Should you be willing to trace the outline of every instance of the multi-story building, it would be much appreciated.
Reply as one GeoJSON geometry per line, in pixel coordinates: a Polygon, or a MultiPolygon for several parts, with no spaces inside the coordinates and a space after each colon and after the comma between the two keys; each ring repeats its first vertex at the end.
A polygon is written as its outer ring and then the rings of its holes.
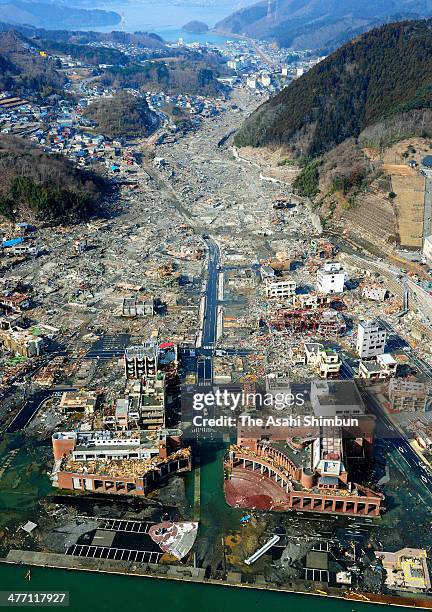
{"type": "Polygon", "coordinates": [[[432,236],[428,236],[424,238],[423,245],[423,256],[425,261],[428,265],[432,265],[432,236]]]}
{"type": "Polygon", "coordinates": [[[341,360],[338,354],[335,350],[327,348],[323,348],[319,353],[318,373],[321,378],[325,379],[334,378],[338,378],[341,366],[341,360]]]}
{"type": "Polygon", "coordinates": [[[344,270],[339,262],[326,262],[322,268],[317,271],[317,291],[326,294],[343,294],[346,277],[344,270]]]}
{"type": "Polygon", "coordinates": [[[165,427],[165,410],[166,404],[165,375],[159,371],[155,378],[146,378],[143,385],[140,402],[140,424],[141,428],[146,430],[159,429],[165,427]]]}
{"type": "Polygon", "coordinates": [[[387,335],[386,330],[382,327],[380,323],[369,320],[358,323],[358,331],[356,347],[357,352],[362,359],[365,359],[378,356],[385,353],[385,348],[387,335]]]}
{"type": "Polygon", "coordinates": [[[231,446],[225,462],[226,477],[225,492],[228,504],[246,507],[260,503],[261,491],[266,490],[267,500],[262,499],[262,509],[277,510],[294,510],[341,514],[379,516],[384,499],[383,495],[360,483],[351,480],[352,467],[371,461],[375,426],[375,418],[367,414],[360,394],[354,381],[313,381],[310,390],[310,407],[302,407],[303,414],[316,417],[318,424],[267,426],[267,419],[262,419],[263,424],[239,425],[237,435],[237,444],[231,446]],[[339,416],[342,426],[333,425],[335,417],[339,416]]]}
{"type": "Polygon", "coordinates": [[[388,391],[391,407],[394,410],[412,412],[425,412],[428,397],[426,385],[423,383],[405,380],[397,378],[399,379],[392,379],[389,384],[388,391]]]}
{"type": "Polygon", "coordinates": [[[158,368],[158,348],[155,343],[147,342],[137,346],[128,347],[125,352],[124,362],[125,364],[125,374],[127,379],[139,379],[145,376],[155,376],[158,368]]]}
{"type": "Polygon", "coordinates": [[[114,407],[112,406],[105,409],[103,419],[104,425],[119,430],[135,429],[148,430],[157,430],[165,426],[166,390],[166,378],[164,372],[159,372],[154,376],[144,377],[138,380],[132,379],[128,381],[125,391],[125,396],[117,399],[114,407]]]}
{"type": "Polygon", "coordinates": [[[393,377],[396,375],[397,367],[397,363],[390,353],[385,353],[376,357],[376,361],[360,361],[358,373],[359,377],[368,380],[385,380],[393,377]]]}
{"type": "Polygon", "coordinates": [[[5,330],[0,329],[0,342],[5,350],[6,350],[25,357],[36,357],[42,354],[44,347],[44,343],[43,338],[35,336],[28,330],[17,327],[13,327],[5,330]]]}
{"type": "Polygon", "coordinates": [[[282,280],[272,279],[267,279],[265,284],[266,296],[267,298],[286,299],[294,295],[295,295],[297,285],[295,281],[286,279],[282,280]]]}
{"type": "Polygon", "coordinates": [[[332,378],[338,378],[341,366],[341,361],[337,352],[333,349],[325,348],[323,344],[317,343],[305,343],[304,347],[306,359],[306,363],[315,369],[321,378],[325,379],[332,378]]]}
{"type": "Polygon", "coordinates": [[[159,482],[172,474],[191,470],[191,450],[181,445],[181,432],[177,430],[161,430],[157,432],[128,431],[118,432],[100,431],[78,432],[58,432],[53,435],[52,441],[55,464],[52,474],[53,486],[63,489],[125,495],[145,495],[157,486],[159,482]]]}

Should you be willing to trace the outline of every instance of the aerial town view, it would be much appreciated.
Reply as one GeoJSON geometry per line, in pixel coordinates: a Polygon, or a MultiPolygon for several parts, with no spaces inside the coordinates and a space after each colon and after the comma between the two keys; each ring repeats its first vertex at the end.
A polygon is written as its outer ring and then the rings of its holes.
{"type": "Polygon", "coordinates": [[[432,609],[432,2],[419,0],[261,0],[122,0],[98,3],[81,0],[0,0],[0,606],[62,607],[110,611],[128,605],[178,609],[316,610],[364,612],[378,605],[432,609]]]}

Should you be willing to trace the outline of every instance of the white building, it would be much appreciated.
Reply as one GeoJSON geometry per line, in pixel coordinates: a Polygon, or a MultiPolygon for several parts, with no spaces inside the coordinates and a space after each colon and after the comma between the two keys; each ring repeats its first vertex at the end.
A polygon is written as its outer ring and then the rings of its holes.
{"type": "Polygon", "coordinates": [[[360,378],[371,380],[385,380],[394,377],[396,374],[397,366],[397,362],[388,352],[377,356],[375,361],[360,361],[358,374],[360,378]]]}
{"type": "Polygon", "coordinates": [[[340,370],[342,364],[338,353],[332,349],[325,348],[323,344],[317,343],[305,343],[304,345],[305,357],[306,363],[314,368],[322,379],[334,378],[338,378],[340,370]]]}
{"type": "Polygon", "coordinates": [[[432,265],[432,236],[429,236],[424,239],[423,246],[423,255],[426,260],[425,263],[432,265]]]}
{"type": "Polygon", "coordinates": [[[326,294],[334,294],[343,293],[346,278],[345,273],[340,263],[336,262],[326,262],[322,268],[317,271],[317,291],[326,294]]]}
{"type": "Polygon", "coordinates": [[[374,301],[382,302],[386,299],[388,291],[385,287],[378,285],[370,284],[364,286],[362,292],[362,297],[374,301]]]}
{"type": "Polygon", "coordinates": [[[296,290],[296,282],[292,280],[286,280],[266,279],[265,289],[267,298],[271,298],[286,299],[294,295],[296,290]]]}
{"type": "Polygon", "coordinates": [[[385,353],[386,338],[387,336],[386,331],[379,323],[372,321],[367,321],[358,323],[358,331],[356,349],[361,359],[368,358],[377,356],[385,353]]]}

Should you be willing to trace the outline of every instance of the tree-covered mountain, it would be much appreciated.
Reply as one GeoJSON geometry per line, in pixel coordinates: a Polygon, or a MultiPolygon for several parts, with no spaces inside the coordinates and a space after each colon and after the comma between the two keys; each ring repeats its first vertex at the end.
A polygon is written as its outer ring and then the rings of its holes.
{"type": "Polygon", "coordinates": [[[276,42],[282,46],[300,49],[309,49],[332,50],[356,36],[372,28],[390,22],[432,16],[432,0],[349,0],[263,0],[256,4],[238,11],[216,24],[217,29],[234,34],[242,34],[252,37],[276,42]]]}
{"type": "Polygon", "coordinates": [[[152,133],[158,126],[158,118],[156,114],[150,110],[145,99],[123,93],[110,98],[101,98],[89,106],[86,112],[86,116],[95,121],[100,131],[104,134],[112,138],[119,137],[127,137],[136,138],[145,137],[152,133]]]}
{"type": "Polygon", "coordinates": [[[105,180],[99,175],[77,168],[71,161],[60,155],[46,154],[39,148],[30,144],[23,139],[8,135],[0,134],[0,171],[2,179],[0,183],[0,216],[12,220],[20,219],[24,215],[51,224],[61,224],[75,223],[86,219],[96,211],[104,193],[108,186],[105,180]]]}
{"type": "Polygon", "coordinates": [[[58,72],[56,62],[50,58],[41,57],[36,47],[33,46],[33,42],[16,32],[12,31],[0,31],[0,90],[12,91],[16,94],[26,96],[30,95],[35,96],[40,95],[47,96],[52,93],[61,92],[66,78],[58,72]]]}
{"type": "Polygon", "coordinates": [[[131,62],[126,66],[113,66],[104,71],[100,80],[103,85],[118,88],[131,88],[140,89],[144,92],[151,90],[162,90],[171,94],[183,94],[216,96],[223,95],[225,88],[217,79],[228,73],[225,62],[220,55],[209,51],[197,53],[188,49],[175,50],[170,54],[176,61],[166,61],[162,59],[144,63],[131,62]]]}
{"type": "Polygon", "coordinates": [[[392,116],[413,110],[432,107],[432,20],[395,23],[380,27],[347,44],[331,55],[262,106],[248,118],[236,136],[237,145],[284,147],[298,157],[316,157],[351,137],[356,137],[367,127],[392,116]]]}
{"type": "Polygon", "coordinates": [[[99,43],[107,44],[112,43],[129,45],[132,44],[138,47],[149,49],[165,49],[165,44],[162,38],[156,34],[144,32],[137,32],[133,33],[118,31],[103,32],[59,29],[49,29],[25,25],[12,24],[0,21],[0,32],[14,31],[18,32],[27,38],[35,41],[42,40],[59,43],[75,45],[83,45],[99,43]]]}

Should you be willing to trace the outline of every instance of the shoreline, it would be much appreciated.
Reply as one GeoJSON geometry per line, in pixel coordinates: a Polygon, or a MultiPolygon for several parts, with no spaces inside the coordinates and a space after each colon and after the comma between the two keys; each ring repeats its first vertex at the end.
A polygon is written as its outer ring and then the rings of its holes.
{"type": "MultiPolygon", "coordinates": [[[[122,567],[106,567],[105,560],[98,559],[100,567],[84,567],[82,563],[78,565],[57,565],[42,562],[43,558],[37,562],[34,555],[43,556],[47,561],[54,556],[74,560],[74,557],[52,553],[36,553],[31,551],[11,550],[8,554],[18,553],[23,557],[29,559],[13,560],[6,557],[0,558],[0,564],[20,567],[38,567],[58,570],[81,571],[90,573],[109,574],[131,577],[141,577],[150,579],[171,580],[188,583],[245,589],[310,596],[367,604],[391,606],[405,608],[412,608],[428,610],[432,608],[432,603],[422,598],[409,597],[405,598],[390,595],[386,596],[372,593],[353,593],[340,595],[336,593],[326,592],[299,591],[294,589],[284,588],[269,585],[240,583],[201,578],[190,575],[163,575],[146,571],[139,571],[140,567],[133,569],[133,564],[129,571],[125,571],[122,567]]],[[[164,567],[169,571],[172,567],[174,571],[181,570],[190,573],[198,568],[163,565],[156,567],[164,567]]],[[[122,564],[122,561],[111,561],[111,564],[122,564]]],[[[94,562],[94,559],[87,559],[94,562]]]]}

